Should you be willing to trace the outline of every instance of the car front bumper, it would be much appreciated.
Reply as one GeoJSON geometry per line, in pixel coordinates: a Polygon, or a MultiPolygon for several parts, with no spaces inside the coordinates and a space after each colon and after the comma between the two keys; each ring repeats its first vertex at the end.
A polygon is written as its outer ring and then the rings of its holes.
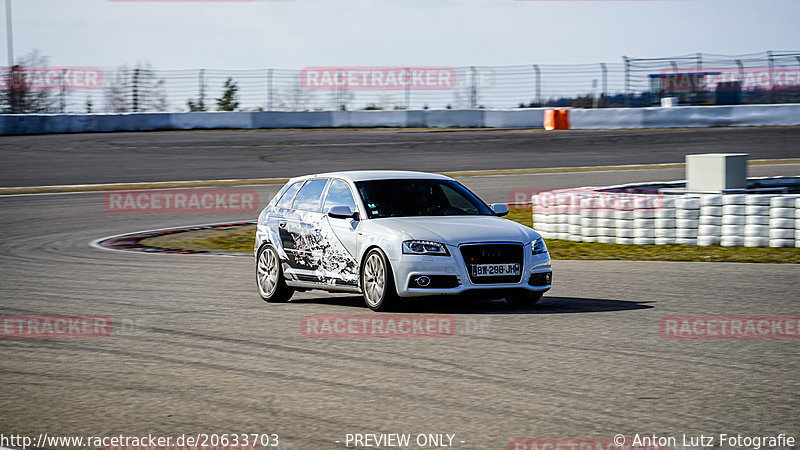
{"type": "Polygon", "coordinates": [[[542,293],[550,289],[552,282],[552,271],[549,253],[531,255],[531,248],[529,244],[524,246],[524,260],[522,266],[522,275],[517,283],[473,283],[458,246],[447,246],[451,256],[431,256],[403,254],[400,259],[392,262],[392,266],[397,292],[400,297],[435,296],[469,294],[500,297],[513,294],[518,295],[525,292],[542,293]],[[421,276],[428,277],[431,281],[427,287],[419,287],[415,280],[421,276]]]}

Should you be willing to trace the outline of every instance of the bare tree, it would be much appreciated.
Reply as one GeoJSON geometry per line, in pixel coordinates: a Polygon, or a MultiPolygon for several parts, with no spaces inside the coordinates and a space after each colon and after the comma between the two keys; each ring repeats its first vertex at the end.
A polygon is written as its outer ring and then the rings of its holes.
{"type": "Polygon", "coordinates": [[[40,55],[37,49],[32,52],[18,59],[18,63],[5,71],[2,76],[2,85],[0,85],[0,96],[4,111],[19,114],[56,112],[55,100],[49,87],[37,84],[35,72],[48,65],[48,59],[40,55]]]}
{"type": "Polygon", "coordinates": [[[292,79],[292,81],[288,88],[280,90],[277,96],[278,101],[277,104],[279,109],[293,111],[308,111],[313,100],[313,94],[304,87],[299,78],[292,79]]]}
{"type": "Polygon", "coordinates": [[[152,67],[150,63],[140,64],[131,69],[124,65],[106,75],[105,92],[105,110],[113,113],[134,112],[167,111],[169,105],[166,98],[165,85],[165,79],[157,77],[157,73],[152,67]]]}

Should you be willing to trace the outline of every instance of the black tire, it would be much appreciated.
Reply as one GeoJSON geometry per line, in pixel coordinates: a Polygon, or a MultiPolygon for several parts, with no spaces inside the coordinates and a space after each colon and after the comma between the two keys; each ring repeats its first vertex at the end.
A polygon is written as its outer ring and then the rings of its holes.
{"type": "Polygon", "coordinates": [[[281,266],[280,258],[275,249],[271,244],[265,244],[258,250],[256,261],[256,278],[258,290],[261,297],[264,301],[275,303],[281,303],[286,302],[292,297],[294,290],[286,285],[281,266]],[[267,276],[269,271],[272,276],[267,276]]]}
{"type": "Polygon", "coordinates": [[[375,311],[388,311],[394,306],[398,299],[397,293],[394,282],[391,266],[385,254],[379,248],[374,248],[368,252],[363,261],[361,269],[361,285],[366,306],[375,311]]]}
{"type": "Polygon", "coordinates": [[[534,293],[529,293],[514,295],[506,297],[506,301],[512,306],[517,307],[531,307],[538,303],[544,294],[544,292],[534,293]]]}

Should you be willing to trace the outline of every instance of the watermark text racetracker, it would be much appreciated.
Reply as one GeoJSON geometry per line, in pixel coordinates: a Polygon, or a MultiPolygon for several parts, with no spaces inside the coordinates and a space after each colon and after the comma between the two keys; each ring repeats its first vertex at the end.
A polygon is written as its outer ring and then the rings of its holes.
{"type": "Polygon", "coordinates": [[[725,316],[687,315],[685,316],[664,316],[660,322],[660,330],[662,338],[673,339],[800,339],[800,316],[725,316]]]}
{"type": "Polygon", "coordinates": [[[155,449],[172,450],[194,449],[203,450],[253,450],[278,447],[281,443],[279,435],[274,433],[212,433],[182,434],[174,436],[155,436],[151,434],[144,436],[52,436],[47,433],[42,433],[37,436],[29,436],[17,434],[0,434],[0,447],[25,450],[29,448],[53,448],[76,447],[102,448],[106,450],[151,450],[155,449]]]}
{"type": "Polygon", "coordinates": [[[0,338],[37,339],[105,338],[112,335],[133,334],[148,329],[140,318],[120,318],[114,319],[106,315],[75,315],[53,314],[26,314],[22,315],[0,315],[0,338]]]}
{"type": "Polygon", "coordinates": [[[315,338],[450,338],[456,335],[485,335],[491,333],[491,324],[488,318],[469,318],[456,320],[452,315],[418,314],[396,314],[385,316],[345,314],[314,314],[301,317],[301,332],[304,337],[315,338]]]}
{"type": "Polygon", "coordinates": [[[70,67],[64,66],[60,67],[42,66],[16,66],[12,67],[0,67],[0,90],[19,90],[32,91],[55,90],[79,91],[88,90],[97,90],[103,88],[103,70],[97,67],[70,67]]]}
{"type": "Polygon", "coordinates": [[[104,207],[106,211],[120,213],[252,213],[256,212],[259,206],[257,192],[253,190],[229,189],[178,189],[174,190],[150,190],[116,191],[107,192],[104,197],[104,207]]]}

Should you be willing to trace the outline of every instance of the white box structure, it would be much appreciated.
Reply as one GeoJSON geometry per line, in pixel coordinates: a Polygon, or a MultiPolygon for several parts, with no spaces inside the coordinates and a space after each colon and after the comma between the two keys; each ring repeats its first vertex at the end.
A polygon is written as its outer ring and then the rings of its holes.
{"type": "Polygon", "coordinates": [[[686,162],[687,192],[700,192],[717,193],[728,190],[747,189],[747,161],[749,154],[735,154],[715,153],[709,154],[686,155],[686,162]]]}

